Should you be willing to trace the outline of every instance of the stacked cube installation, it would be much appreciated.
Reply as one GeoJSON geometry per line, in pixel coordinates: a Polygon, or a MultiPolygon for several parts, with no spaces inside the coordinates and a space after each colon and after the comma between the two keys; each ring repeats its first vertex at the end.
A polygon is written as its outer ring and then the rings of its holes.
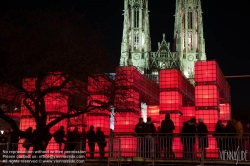
{"type": "MultiPolygon", "coordinates": [[[[215,124],[216,124],[218,120],[222,120],[225,122],[230,119],[231,115],[231,108],[230,87],[216,61],[200,61],[195,63],[195,100],[196,118],[202,118],[207,126],[209,131],[209,132],[213,132],[215,128],[215,124]]],[[[209,136],[209,146],[206,150],[210,152],[214,152],[214,154],[206,157],[218,157],[218,151],[215,138],[209,136]]]]}
{"type": "MultiPolygon", "coordinates": [[[[184,120],[188,120],[192,117],[194,116],[194,88],[192,84],[185,78],[179,70],[175,69],[169,69],[165,70],[161,70],[159,75],[160,97],[160,113],[159,115],[160,121],[164,120],[165,116],[166,113],[170,113],[170,116],[174,123],[175,127],[174,133],[180,133],[183,125],[184,120]]],[[[174,137],[173,144],[173,150],[175,154],[176,157],[182,157],[182,146],[181,141],[179,137],[174,137]]]]}
{"type": "MultiPolygon", "coordinates": [[[[225,122],[231,118],[230,88],[216,61],[199,61],[195,63],[195,86],[192,85],[182,74],[178,69],[164,69],[159,72],[159,84],[155,83],[139,72],[136,68],[131,66],[125,67],[118,67],[116,71],[116,75],[114,80],[109,80],[110,78],[103,75],[96,75],[89,77],[87,86],[89,95],[86,99],[88,103],[94,101],[100,101],[92,104],[97,105],[102,103],[108,103],[112,94],[115,94],[113,105],[115,109],[115,113],[114,132],[123,133],[129,133],[134,132],[134,127],[138,122],[138,118],[142,117],[141,110],[141,103],[147,103],[147,115],[151,117],[156,127],[160,126],[161,121],[165,118],[165,114],[169,113],[176,127],[173,133],[180,133],[184,122],[193,117],[202,118],[207,126],[209,131],[213,133],[216,122],[220,119],[225,122]]],[[[101,127],[107,137],[110,135],[110,109],[102,110],[95,109],[84,115],[84,121],[88,126],[92,125],[101,127]]],[[[45,96],[46,110],[52,115],[56,117],[58,113],[63,114],[68,113],[68,95],[56,93],[45,96]]],[[[121,137],[120,142],[122,146],[114,144],[114,150],[119,148],[122,152],[121,156],[135,156],[136,147],[137,141],[135,137],[126,135],[125,137],[121,137]]],[[[23,105],[21,108],[21,130],[24,130],[30,126],[35,128],[35,122],[29,111],[23,105]]],[[[28,78],[23,80],[23,87],[29,91],[34,91],[36,78],[28,78]]],[[[179,138],[174,138],[173,149],[181,157],[182,146],[179,138]]],[[[63,81],[55,75],[51,75],[44,86],[50,86],[63,81]]],[[[216,143],[215,139],[210,139],[207,151],[217,151],[216,143]]],[[[58,129],[60,125],[70,128],[68,120],[64,120],[51,129],[51,133],[58,129]]],[[[49,149],[57,150],[57,146],[55,147],[51,145],[49,149]]],[[[48,123],[52,119],[48,118],[48,123]]],[[[215,156],[206,156],[210,158],[215,156]]],[[[21,145],[19,148],[22,149],[21,145]]]]}
{"type": "MultiPolygon", "coordinates": [[[[127,132],[134,132],[135,125],[138,123],[138,120],[141,116],[141,102],[148,103],[149,105],[158,104],[159,102],[159,87],[152,81],[145,76],[140,73],[135,67],[130,66],[128,67],[121,67],[117,68],[116,72],[116,76],[115,83],[116,84],[115,99],[114,105],[116,110],[115,117],[114,132],[122,133],[127,132]]],[[[137,138],[132,136],[126,135],[120,137],[120,149],[122,153],[121,156],[135,156],[135,152],[137,147],[137,138]]],[[[114,144],[114,151],[117,151],[119,148],[119,144],[114,144]]]]}

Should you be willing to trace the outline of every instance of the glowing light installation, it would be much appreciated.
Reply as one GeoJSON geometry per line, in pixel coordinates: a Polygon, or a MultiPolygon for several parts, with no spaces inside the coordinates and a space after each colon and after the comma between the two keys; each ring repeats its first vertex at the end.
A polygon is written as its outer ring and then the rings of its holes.
{"type": "MultiPolygon", "coordinates": [[[[137,70],[133,67],[121,67],[117,69],[117,73],[116,84],[117,88],[114,106],[116,110],[114,121],[114,128],[115,132],[133,132],[135,126],[138,122],[140,116],[140,104],[144,101],[148,102],[147,113],[158,126],[164,118],[166,113],[169,112],[172,120],[174,121],[176,128],[174,132],[178,133],[180,132],[184,121],[189,120],[191,117],[202,118],[207,125],[209,131],[214,131],[215,122],[220,119],[229,120],[230,116],[230,88],[221,71],[218,65],[215,61],[200,61],[195,64],[195,89],[177,69],[173,69],[161,70],[159,74],[160,78],[159,84],[160,90],[149,80],[137,70]],[[160,97],[160,104],[151,104],[156,103],[160,97]]],[[[52,93],[45,96],[46,109],[49,115],[48,122],[52,120],[56,115],[56,113],[67,113],[68,109],[68,96],[58,93],[52,93]]],[[[102,79],[103,77],[96,76],[95,79],[89,77],[88,91],[91,94],[87,101],[96,100],[107,102],[109,98],[104,92],[111,86],[109,81],[102,79]]],[[[109,136],[110,118],[110,112],[107,110],[102,111],[98,110],[94,110],[85,116],[88,125],[100,126],[106,135],[109,136]]],[[[121,137],[121,150],[124,156],[129,156],[136,155],[132,152],[136,150],[136,138],[132,137],[121,137]]],[[[29,127],[35,127],[35,122],[28,110],[22,106],[21,113],[21,131],[29,127]]],[[[35,79],[24,79],[23,86],[27,91],[35,91],[35,79]]],[[[173,147],[174,152],[182,152],[182,145],[179,138],[174,138],[173,147]]],[[[209,141],[209,147],[205,150],[217,153],[216,142],[212,137],[209,141]]],[[[59,84],[57,77],[50,76],[44,87],[59,84]]],[[[51,133],[58,129],[60,125],[68,126],[67,120],[62,121],[51,129],[51,133]]],[[[48,150],[55,150],[59,147],[54,147],[52,144],[48,146],[48,150]]],[[[181,153],[176,153],[178,157],[182,157],[181,153]]],[[[217,157],[215,154],[206,157],[217,157]]],[[[114,144],[114,149],[119,147],[114,144]]],[[[51,143],[55,142],[52,138],[51,143]]],[[[22,150],[22,147],[18,147],[22,150]]]]}
{"type": "Polygon", "coordinates": [[[185,122],[189,120],[194,117],[195,117],[196,113],[195,115],[195,106],[185,106],[187,107],[183,107],[182,110],[183,115],[182,118],[182,122],[185,122]]]}
{"type": "Polygon", "coordinates": [[[159,115],[160,111],[159,106],[147,106],[147,116],[150,117],[151,117],[152,121],[154,124],[156,128],[161,125],[160,117],[160,113],[159,115]]]}
{"type": "Polygon", "coordinates": [[[229,108],[231,108],[229,103],[223,103],[225,104],[221,104],[219,105],[220,111],[220,119],[225,123],[229,120],[231,119],[231,109],[229,108]]]}
{"type": "MultiPolygon", "coordinates": [[[[154,104],[159,104],[159,87],[152,81],[145,76],[140,73],[136,68],[132,66],[126,67],[120,67],[116,69],[116,86],[115,101],[114,106],[116,111],[115,115],[114,132],[134,132],[134,128],[137,123],[139,118],[142,117],[141,112],[141,105],[144,107],[142,111],[145,111],[147,105],[141,103],[154,104]]],[[[129,156],[133,154],[128,152],[130,150],[136,148],[134,142],[136,142],[136,137],[130,137],[126,138],[121,138],[122,150],[127,152],[123,155],[129,156]],[[126,145],[122,145],[126,143],[128,142],[131,143],[126,145]]],[[[118,148],[115,143],[114,148],[118,148]]],[[[149,112],[146,113],[149,114],[149,112]]]]}
{"type": "MultiPolygon", "coordinates": [[[[195,91],[195,98],[196,118],[202,118],[207,126],[209,131],[212,132],[214,131],[216,122],[221,118],[223,118],[223,120],[229,120],[230,114],[230,88],[227,82],[216,61],[200,61],[195,63],[195,84],[196,82],[195,91]],[[220,112],[221,107],[221,113],[220,112]]],[[[216,142],[215,138],[210,137],[209,142],[209,147],[205,150],[215,152],[214,154],[209,153],[211,154],[206,157],[218,157],[216,142]]]]}
{"type": "MultiPolygon", "coordinates": [[[[179,70],[175,69],[167,69],[165,70],[161,70],[159,74],[160,97],[160,107],[159,105],[160,111],[160,121],[162,121],[165,117],[165,113],[170,113],[170,116],[174,123],[175,127],[174,133],[180,133],[183,125],[183,120],[182,115],[186,116],[185,117],[189,116],[194,113],[193,111],[189,113],[186,109],[184,110],[187,112],[183,112],[183,108],[184,108],[188,108],[182,106],[189,106],[189,107],[194,105],[194,88],[182,74],[179,70]]],[[[174,138],[173,143],[173,151],[176,152],[176,156],[178,157],[182,157],[182,144],[180,140],[180,138],[174,138]]]]}

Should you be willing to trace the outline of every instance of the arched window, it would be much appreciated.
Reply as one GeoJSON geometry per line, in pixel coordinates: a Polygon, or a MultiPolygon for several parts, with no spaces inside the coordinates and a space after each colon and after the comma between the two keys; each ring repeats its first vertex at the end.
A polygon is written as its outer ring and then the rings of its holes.
{"type": "Polygon", "coordinates": [[[193,46],[192,36],[192,32],[188,32],[188,50],[192,50],[193,49],[192,44],[193,46]]]}
{"type": "Polygon", "coordinates": [[[134,47],[135,49],[139,49],[139,31],[136,29],[134,32],[134,47]]]}
{"type": "Polygon", "coordinates": [[[134,26],[135,28],[139,28],[139,6],[137,3],[134,7],[134,26]]]}
{"type": "Polygon", "coordinates": [[[185,12],[183,8],[182,11],[182,21],[181,19],[182,23],[183,29],[186,29],[185,24],[186,26],[185,21],[185,12]]]}
{"type": "Polygon", "coordinates": [[[135,49],[139,49],[139,28],[138,30],[139,26],[139,11],[140,9],[139,4],[135,4],[134,7],[134,29],[135,27],[134,34],[134,47],[135,49]]]}
{"type": "Polygon", "coordinates": [[[192,15],[192,11],[189,11],[188,14],[188,29],[192,29],[193,25],[192,27],[193,22],[192,19],[193,21],[192,15]]]}

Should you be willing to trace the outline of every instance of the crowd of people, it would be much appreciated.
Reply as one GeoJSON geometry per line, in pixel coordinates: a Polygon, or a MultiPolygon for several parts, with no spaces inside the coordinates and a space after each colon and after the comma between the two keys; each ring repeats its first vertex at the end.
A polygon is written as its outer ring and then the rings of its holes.
{"type": "MultiPolygon", "coordinates": [[[[94,158],[95,148],[95,144],[97,143],[99,150],[100,158],[104,158],[104,149],[107,145],[104,134],[100,127],[97,127],[97,128],[96,132],[93,125],[91,125],[89,131],[86,132],[84,127],[80,133],[78,127],[75,127],[73,131],[69,128],[66,133],[64,127],[65,126],[60,126],[60,128],[52,134],[50,133],[46,136],[42,143],[43,143],[43,146],[47,147],[47,146],[53,136],[55,142],[58,144],[58,150],[62,152],[67,151],[69,152],[75,150],[81,150],[85,151],[86,149],[86,140],[90,151],[90,158],[94,158]],[[83,142],[80,144],[81,140],[83,142]],[[79,146],[82,145],[82,147],[79,146]]],[[[25,138],[20,137],[11,129],[9,129],[3,130],[1,126],[0,127],[0,154],[2,154],[3,150],[7,150],[16,151],[18,150],[18,144],[20,139],[24,139],[22,142],[22,146],[25,150],[25,154],[27,157],[29,149],[34,146],[33,145],[34,135],[36,134],[37,130],[33,130],[33,128],[29,127],[25,130],[26,134],[25,138]]],[[[2,155],[0,155],[1,159],[2,155]]]]}
{"type": "Polygon", "coordinates": [[[61,126],[59,130],[56,131],[53,135],[55,142],[58,143],[59,147],[59,150],[62,151],[62,144],[65,144],[64,149],[64,150],[69,151],[75,150],[76,146],[79,145],[79,142],[82,141],[82,147],[80,147],[80,149],[85,151],[86,149],[86,140],[88,140],[87,142],[89,149],[90,154],[90,158],[93,159],[94,158],[95,150],[95,146],[96,142],[99,148],[99,154],[101,159],[104,158],[104,149],[107,145],[107,143],[105,139],[105,136],[102,130],[101,131],[101,127],[97,127],[96,131],[95,132],[94,127],[95,126],[91,125],[89,130],[86,132],[84,128],[83,128],[81,133],[79,132],[77,127],[72,131],[71,132],[69,128],[66,135],[65,136],[64,126],[61,126]]]}
{"type": "MultiPolygon", "coordinates": [[[[237,150],[238,147],[242,150],[250,150],[250,141],[249,135],[250,131],[249,124],[243,126],[241,122],[234,119],[227,121],[227,125],[223,125],[223,123],[220,119],[216,124],[213,132],[209,132],[207,127],[202,118],[198,119],[198,124],[195,118],[191,118],[191,119],[183,123],[180,135],[181,142],[183,146],[183,158],[195,158],[195,144],[198,137],[198,148],[200,152],[204,151],[204,156],[206,159],[206,152],[205,148],[209,148],[209,143],[208,138],[210,133],[214,137],[215,137],[219,151],[226,150],[237,150]]],[[[164,158],[172,157],[176,157],[173,151],[173,140],[175,127],[174,122],[170,119],[170,115],[171,114],[167,113],[164,120],[161,122],[161,126],[157,127],[157,131],[153,123],[151,122],[151,118],[148,117],[146,123],[144,123],[142,118],[139,118],[139,121],[134,130],[138,135],[137,151],[141,151],[144,155],[140,152],[139,155],[145,157],[149,157],[150,150],[152,147],[147,136],[155,137],[155,154],[157,158],[163,156],[160,154],[164,153],[164,158]]]]}
{"type": "Polygon", "coordinates": [[[215,130],[213,134],[214,137],[216,137],[217,145],[217,146],[219,149],[220,150],[237,150],[237,148],[239,148],[245,150],[249,150],[250,146],[250,137],[249,139],[250,129],[249,124],[247,124],[243,125],[241,122],[234,119],[233,120],[229,120],[226,125],[223,124],[221,120],[220,120],[216,123],[215,130]]]}
{"type": "MultiPolygon", "coordinates": [[[[139,121],[134,130],[137,135],[138,140],[137,145],[137,155],[148,158],[151,157],[152,144],[151,140],[152,137],[156,138],[154,144],[156,157],[165,157],[163,158],[175,157],[173,150],[173,142],[175,126],[174,122],[171,120],[169,112],[167,113],[164,120],[160,123],[162,124],[156,128],[150,117],[146,118],[148,122],[144,123],[143,118],[139,118],[139,121]]],[[[46,148],[52,137],[53,137],[58,146],[59,151],[70,151],[75,150],[77,146],[82,145],[79,149],[86,150],[86,144],[88,145],[89,153],[91,159],[95,158],[95,149],[96,143],[99,148],[99,154],[100,158],[104,158],[105,154],[104,150],[107,145],[104,134],[100,127],[95,130],[92,124],[87,132],[86,132],[84,127],[80,133],[78,127],[75,127],[72,132],[69,128],[66,133],[63,125],[55,133],[51,134],[49,133],[44,141],[44,145],[46,148]]],[[[244,127],[241,122],[234,119],[227,121],[226,125],[220,120],[216,123],[214,131],[210,133],[216,140],[219,151],[226,150],[237,150],[237,148],[241,148],[243,150],[250,150],[250,128],[248,123],[244,127]]],[[[194,158],[196,141],[198,137],[198,149],[206,154],[205,148],[209,147],[209,143],[208,139],[209,133],[207,125],[203,121],[202,119],[198,119],[198,124],[195,118],[193,118],[183,123],[180,135],[180,139],[183,146],[183,158],[194,158]]],[[[15,151],[17,150],[20,137],[11,129],[3,130],[0,125],[0,149],[5,149],[8,144],[8,149],[15,151]]],[[[32,145],[32,140],[36,130],[33,131],[32,127],[26,128],[26,137],[21,146],[26,149],[26,155],[32,145]]]]}

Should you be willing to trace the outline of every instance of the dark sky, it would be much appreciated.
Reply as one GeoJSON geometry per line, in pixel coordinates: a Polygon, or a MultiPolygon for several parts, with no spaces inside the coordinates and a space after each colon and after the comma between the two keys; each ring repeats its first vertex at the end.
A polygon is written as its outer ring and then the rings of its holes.
{"type": "MultiPolygon", "coordinates": [[[[250,11],[247,7],[249,2],[248,0],[227,1],[221,0],[201,0],[202,4],[204,29],[204,34],[206,45],[207,60],[216,59],[222,70],[226,76],[250,74],[250,66],[249,53],[248,49],[250,48],[250,24],[250,11]]],[[[106,39],[106,45],[111,49],[117,52],[117,61],[113,62],[118,64],[121,42],[123,23],[123,18],[122,13],[124,0],[80,0],[76,1],[72,0],[57,0],[51,1],[45,0],[41,1],[27,0],[10,0],[7,2],[0,2],[1,10],[5,10],[10,8],[20,7],[29,9],[36,8],[45,8],[53,6],[57,6],[72,7],[74,3],[75,10],[82,12],[86,12],[89,20],[93,27],[100,28],[103,32],[106,39]]],[[[162,41],[162,33],[166,33],[166,40],[173,44],[174,19],[175,7],[175,0],[149,0],[150,20],[150,28],[152,47],[152,51],[156,51],[158,42],[162,41]]],[[[250,78],[239,78],[235,79],[227,79],[231,87],[232,99],[232,111],[243,114],[243,110],[247,110],[250,112],[250,78]]],[[[250,114],[244,111],[244,115],[248,115],[249,118],[250,114]]],[[[245,118],[248,116],[242,116],[245,118]]]]}

